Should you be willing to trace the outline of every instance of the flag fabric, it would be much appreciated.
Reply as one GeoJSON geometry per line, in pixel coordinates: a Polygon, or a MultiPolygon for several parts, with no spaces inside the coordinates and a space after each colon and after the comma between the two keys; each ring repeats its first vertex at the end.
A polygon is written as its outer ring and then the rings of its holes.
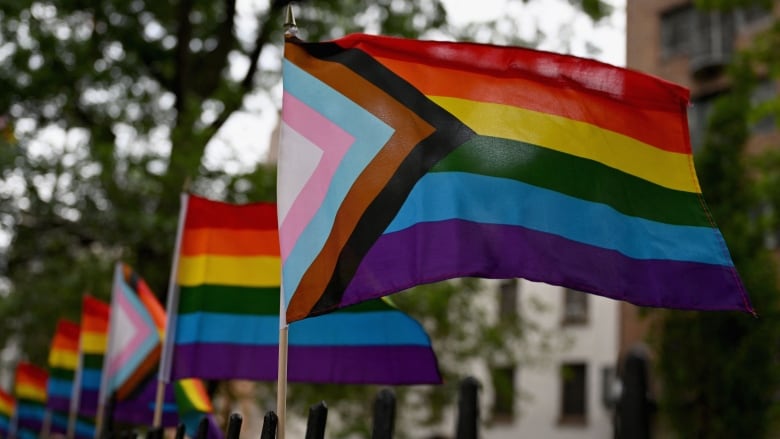
{"type": "Polygon", "coordinates": [[[11,426],[11,421],[14,414],[15,406],[15,401],[13,396],[0,388],[0,437],[9,437],[11,426]]]}
{"type": "MultiPolygon", "coordinates": [[[[47,382],[47,397],[46,408],[50,411],[51,417],[49,431],[53,434],[67,434],[69,421],[70,403],[72,397],[76,371],[78,367],[80,332],[80,324],[64,319],[59,319],[55,333],[51,343],[48,361],[49,375],[47,382]]],[[[94,424],[91,420],[77,417],[74,432],[76,439],[94,439],[94,424]]]]}
{"type": "Polygon", "coordinates": [[[203,381],[199,379],[188,378],[175,381],[175,388],[177,410],[181,423],[185,425],[186,434],[191,437],[196,437],[201,420],[205,416],[208,421],[209,431],[207,435],[208,439],[220,439],[224,436],[213,415],[214,410],[203,381]]]}
{"type": "Polygon", "coordinates": [[[82,306],[80,340],[80,367],[77,372],[77,376],[74,394],[73,403],[78,404],[77,413],[82,416],[89,417],[95,417],[97,413],[99,393],[104,357],[106,351],[110,313],[110,305],[105,302],[90,295],[85,295],[82,300],[82,306]]]}
{"type": "Polygon", "coordinates": [[[47,383],[47,409],[68,413],[73,392],[73,385],[78,364],[80,328],[77,323],[64,319],[60,319],[57,324],[54,336],[51,343],[48,360],[49,376],[47,383]]]}
{"type": "Polygon", "coordinates": [[[37,433],[41,431],[44,423],[46,408],[46,394],[48,375],[46,370],[33,364],[25,362],[20,362],[16,368],[14,388],[14,394],[16,401],[16,425],[19,430],[26,429],[37,433]]]}
{"type": "MultiPolygon", "coordinates": [[[[178,294],[171,318],[173,347],[170,372],[172,378],[197,377],[212,379],[245,379],[268,381],[277,380],[279,331],[280,263],[276,205],[272,203],[229,204],[186,194],[182,202],[184,213],[177,270],[178,294]]],[[[435,355],[427,335],[418,322],[380,299],[364,306],[290,326],[288,338],[288,382],[401,384],[424,384],[441,382],[435,355]]]]}
{"type": "Polygon", "coordinates": [[[112,393],[119,400],[124,400],[148,379],[156,369],[159,363],[161,348],[161,337],[160,332],[165,320],[165,311],[144,280],[127,265],[122,263],[116,263],[114,275],[107,348],[103,365],[102,382],[100,392],[100,402],[104,403],[112,393]]]}
{"type": "Polygon", "coordinates": [[[686,118],[689,93],[684,88],[641,73],[582,58],[520,48],[466,43],[421,41],[379,36],[351,35],[331,42],[306,43],[290,38],[285,45],[283,105],[277,192],[287,321],[291,322],[418,285],[457,277],[522,278],[572,288],[644,306],[704,310],[753,310],[721,234],[707,210],[694,169],[686,118]]]}

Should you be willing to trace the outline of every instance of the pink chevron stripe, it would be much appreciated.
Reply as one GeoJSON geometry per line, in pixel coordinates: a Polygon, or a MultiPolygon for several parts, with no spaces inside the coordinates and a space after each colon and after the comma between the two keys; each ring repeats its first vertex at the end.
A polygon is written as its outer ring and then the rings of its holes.
{"type": "Polygon", "coordinates": [[[321,150],[322,154],[312,174],[298,193],[288,210],[282,213],[283,220],[280,225],[280,243],[282,260],[286,259],[306,225],[309,223],[325,197],[327,190],[339,164],[349,148],[354,142],[354,137],[316,111],[288,93],[284,93],[282,120],[287,127],[309,142],[308,149],[314,147],[321,150]]]}
{"type": "Polygon", "coordinates": [[[121,327],[116,329],[119,331],[132,331],[132,337],[121,350],[119,355],[109,358],[108,375],[112,377],[117,375],[119,369],[129,362],[130,358],[139,351],[139,348],[143,343],[154,332],[147,326],[145,322],[133,306],[127,299],[124,293],[117,294],[118,309],[125,315],[131,324],[130,327],[121,327]]]}

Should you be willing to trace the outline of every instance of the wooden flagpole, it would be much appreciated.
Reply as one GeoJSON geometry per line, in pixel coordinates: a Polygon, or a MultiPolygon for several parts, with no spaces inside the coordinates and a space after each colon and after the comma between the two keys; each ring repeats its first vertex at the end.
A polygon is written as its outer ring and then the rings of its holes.
{"type": "MultiPolygon", "coordinates": [[[[68,423],[66,433],[66,439],[72,439],[75,437],[75,433],[80,402],[83,362],[83,354],[82,337],[81,328],[79,331],[79,344],[77,362],[76,371],[74,376],[73,387],[71,390],[71,396],[68,417],[68,423]]],[[[83,315],[83,298],[82,300],[82,317],[83,315]]]]}
{"type": "MultiPolygon", "coordinates": [[[[286,302],[283,283],[282,281],[280,287],[279,334],[278,357],[277,386],[277,416],[278,420],[277,435],[277,439],[285,439],[286,415],[287,372],[288,348],[288,325],[286,319],[286,302]]],[[[284,26],[285,34],[285,38],[296,36],[298,29],[295,20],[291,3],[288,3],[286,10],[284,26]]]]}
{"type": "Polygon", "coordinates": [[[179,261],[184,224],[187,210],[189,196],[187,192],[188,183],[185,183],[185,191],[181,194],[180,209],[174,250],[167,294],[166,313],[166,324],[163,336],[161,349],[162,351],[159,369],[153,423],[153,428],[160,428],[162,424],[162,416],[166,384],[170,381],[171,370],[179,296],[179,291],[177,283],[179,261]]]}
{"type": "Polygon", "coordinates": [[[98,395],[98,404],[96,416],[95,438],[101,438],[104,425],[104,420],[106,413],[105,404],[111,391],[109,387],[108,367],[109,357],[112,351],[112,342],[115,337],[114,331],[117,331],[116,324],[113,320],[114,308],[114,288],[117,284],[118,280],[118,276],[121,276],[121,267],[120,262],[116,262],[112,279],[110,308],[111,312],[109,316],[108,337],[104,356],[98,395]]]}

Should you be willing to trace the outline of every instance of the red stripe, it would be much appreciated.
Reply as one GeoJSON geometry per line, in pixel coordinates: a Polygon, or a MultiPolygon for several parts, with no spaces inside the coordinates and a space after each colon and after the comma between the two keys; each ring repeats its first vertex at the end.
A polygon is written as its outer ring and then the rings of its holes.
{"type": "Polygon", "coordinates": [[[260,229],[277,230],[277,216],[275,203],[259,202],[238,205],[211,200],[193,195],[189,195],[185,225],[185,229],[198,228],[260,229]]]}
{"type": "Polygon", "coordinates": [[[437,42],[362,35],[351,35],[336,41],[342,47],[359,49],[375,57],[390,69],[429,96],[447,96],[477,101],[504,104],[560,116],[588,123],[623,134],[664,150],[690,154],[690,145],[680,143],[679,139],[687,137],[687,121],[683,116],[688,104],[689,93],[687,89],[655,77],[638,72],[583,58],[521,48],[468,43],[437,42]]]}
{"type": "Polygon", "coordinates": [[[51,346],[51,350],[74,351],[78,351],[78,346],[80,333],[80,329],[79,325],[73,322],[65,320],[60,320],[58,323],[54,338],[51,346]]]}

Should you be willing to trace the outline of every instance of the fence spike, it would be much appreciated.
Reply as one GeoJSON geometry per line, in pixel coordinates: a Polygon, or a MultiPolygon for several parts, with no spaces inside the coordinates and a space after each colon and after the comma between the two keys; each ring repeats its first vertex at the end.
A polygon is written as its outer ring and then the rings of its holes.
{"type": "Polygon", "coordinates": [[[390,388],[383,388],[378,393],[374,403],[373,420],[372,439],[392,439],[393,435],[396,410],[396,401],[394,393],[390,388]]]}
{"type": "Polygon", "coordinates": [[[473,377],[467,377],[461,381],[459,392],[458,405],[458,414],[456,430],[456,439],[477,439],[478,435],[479,411],[478,399],[479,381],[473,377]]]}
{"type": "Polygon", "coordinates": [[[243,420],[241,415],[237,413],[232,413],[229,418],[226,436],[226,439],[239,439],[239,437],[243,420]]]}
{"type": "Polygon", "coordinates": [[[274,411],[268,411],[264,417],[263,426],[262,425],[261,435],[260,439],[275,439],[278,421],[278,417],[274,411]]]}
{"type": "Polygon", "coordinates": [[[181,423],[177,425],[175,438],[178,439],[184,439],[186,434],[186,429],[185,424],[181,423]]]}
{"type": "Polygon", "coordinates": [[[307,428],[305,436],[305,439],[324,439],[327,416],[328,409],[324,401],[322,401],[310,407],[307,424],[307,428]]]}

